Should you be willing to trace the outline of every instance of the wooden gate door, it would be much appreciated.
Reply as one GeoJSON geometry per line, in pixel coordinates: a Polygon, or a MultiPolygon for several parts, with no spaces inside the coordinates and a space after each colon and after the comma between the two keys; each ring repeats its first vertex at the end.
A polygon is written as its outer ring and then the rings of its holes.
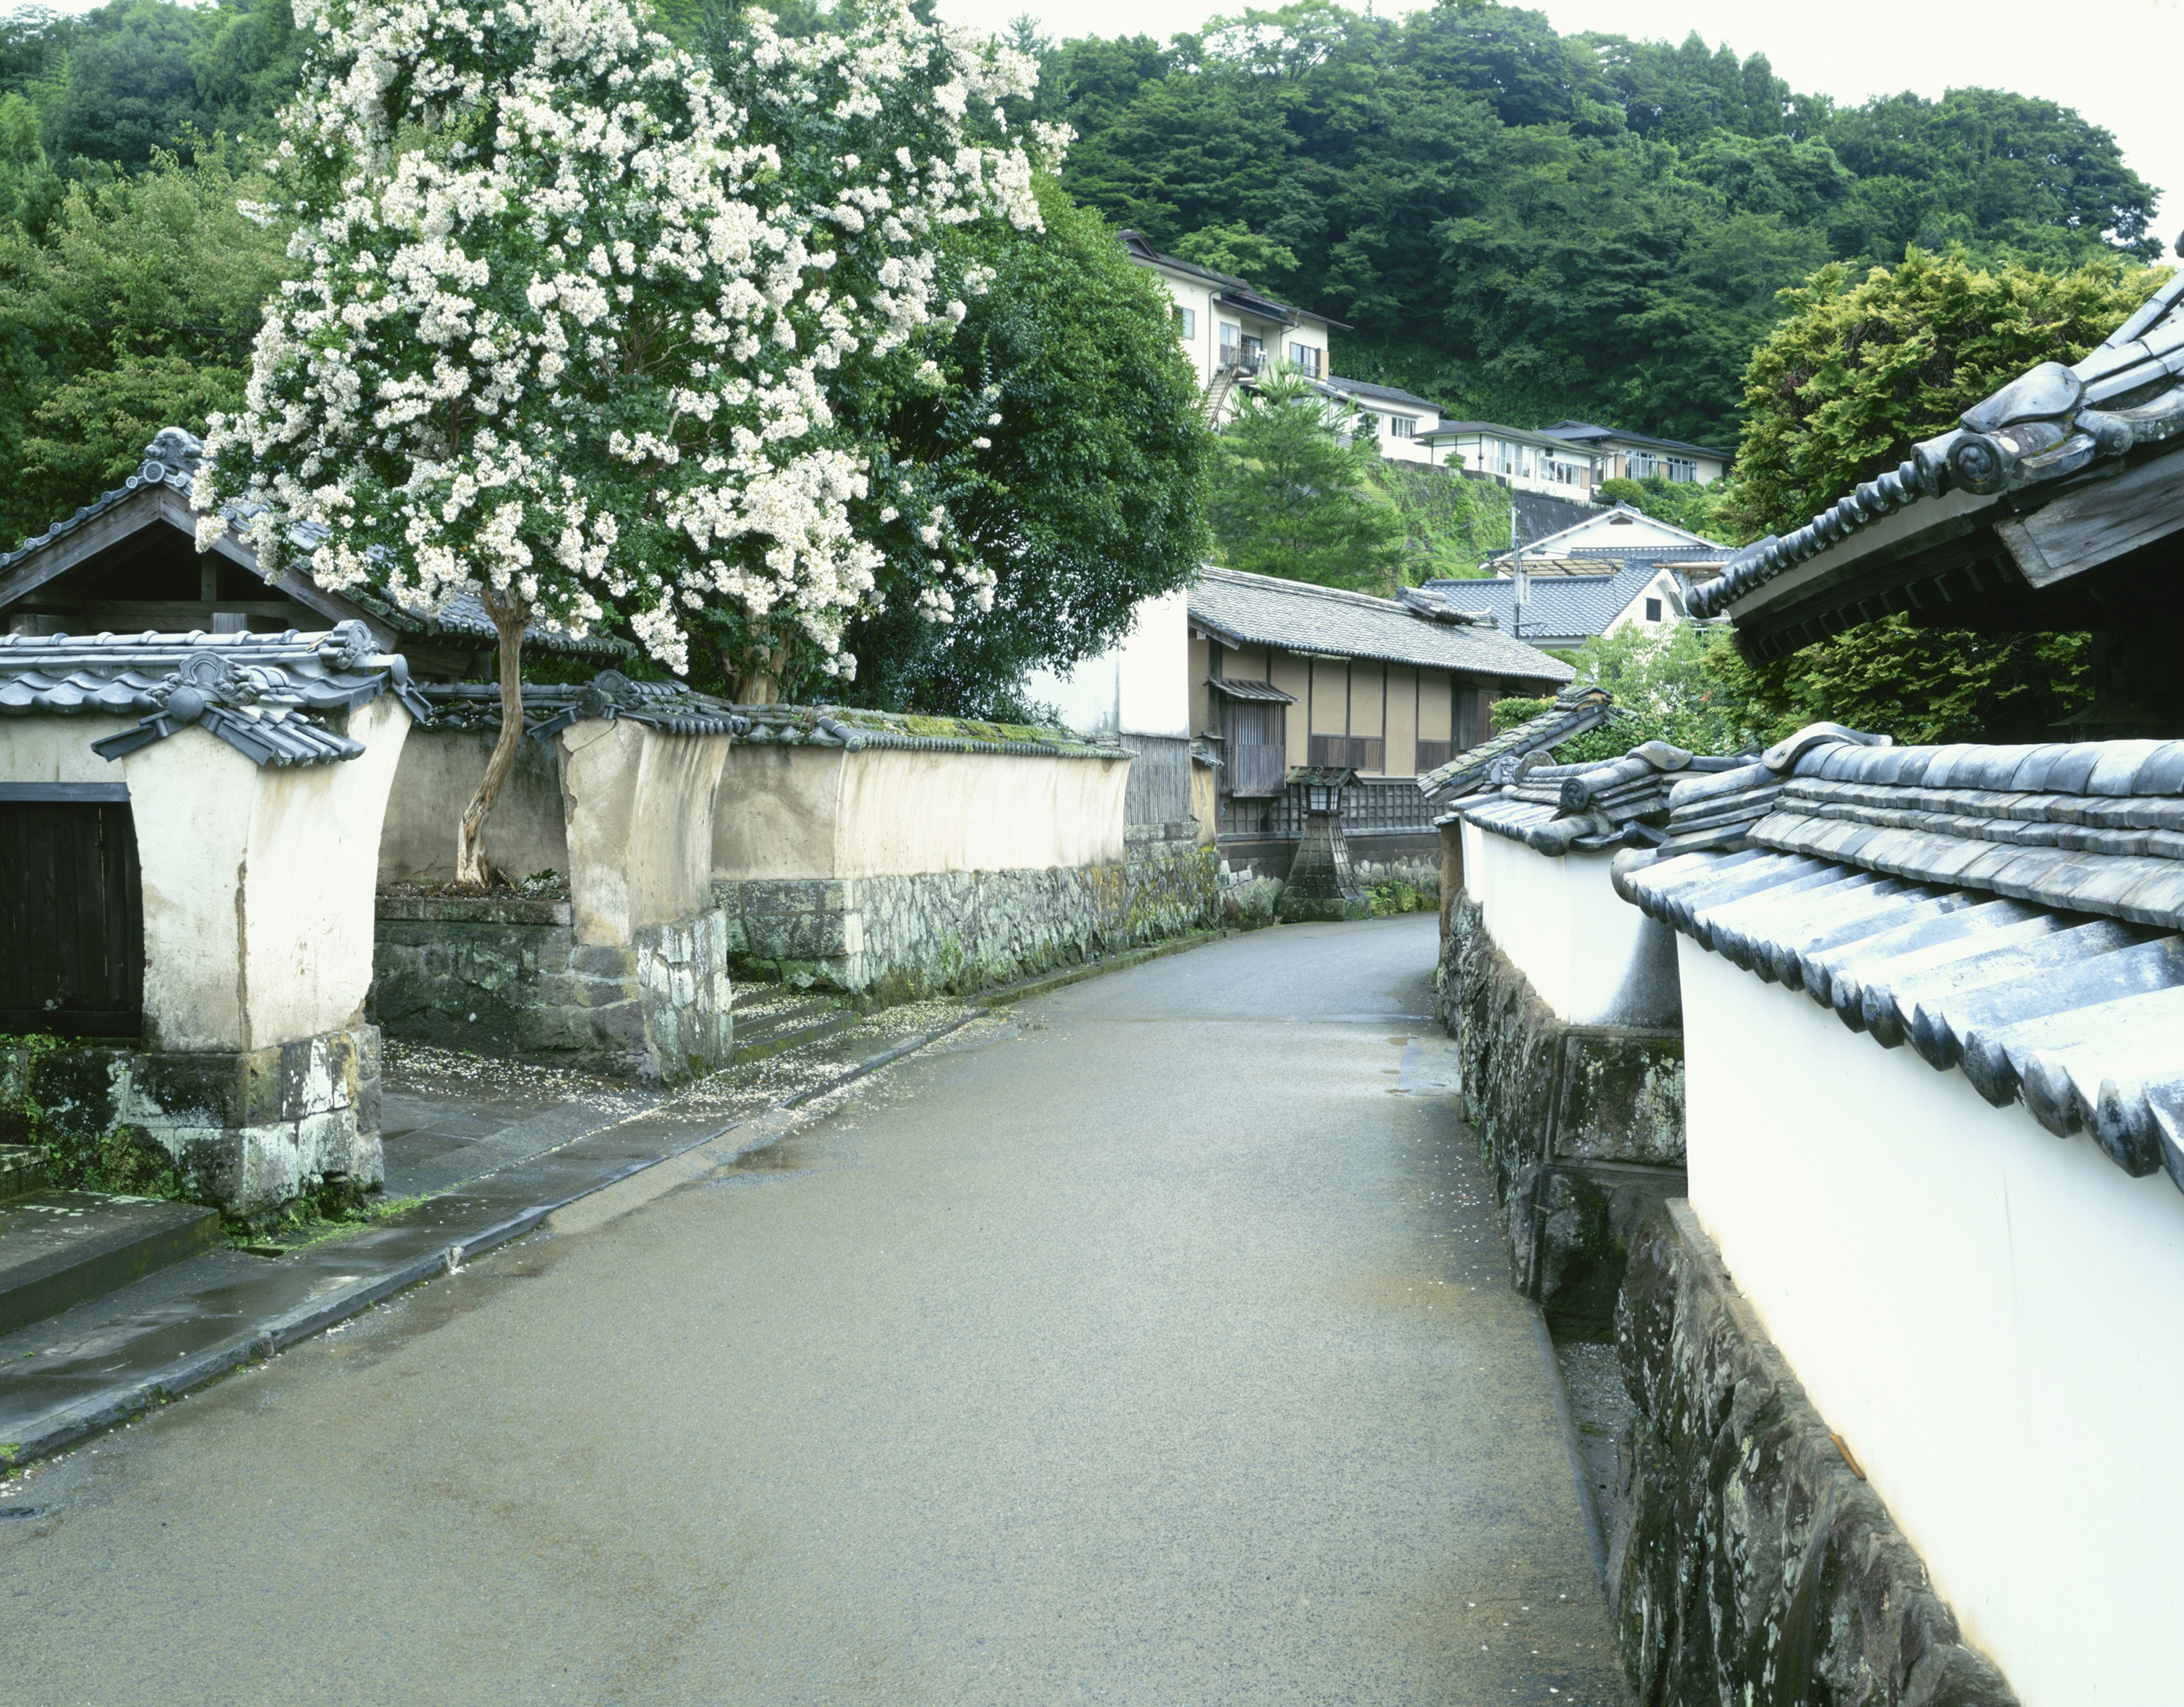
{"type": "Polygon", "coordinates": [[[143,953],[141,872],[131,808],[119,788],[99,785],[0,785],[0,1031],[97,1037],[136,1037],[141,1033],[143,953]]]}

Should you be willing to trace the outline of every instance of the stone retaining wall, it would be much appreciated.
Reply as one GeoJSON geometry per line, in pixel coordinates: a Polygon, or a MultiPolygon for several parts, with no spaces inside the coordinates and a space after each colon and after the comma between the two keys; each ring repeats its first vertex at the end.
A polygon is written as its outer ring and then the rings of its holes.
{"type": "Polygon", "coordinates": [[[1514,1282],[1564,1334],[1603,1336],[1610,1324],[1632,1236],[1653,1209],[1685,1189],[1683,1048],[1680,1031],[1568,1025],[1556,1017],[1488,934],[1478,904],[1460,896],[1451,908],[1435,980],[1436,1015],[1457,1043],[1463,1103],[1505,1212],[1514,1282]]]}
{"type": "Polygon", "coordinates": [[[1652,1219],[1633,1243],[1617,1319],[1618,1359],[1639,1413],[1621,1448],[1622,1489],[1613,1526],[1609,1573],[1618,1638],[1639,1707],[1676,1707],[1687,1703],[1870,1703],[1923,1707],[2008,1707],[2017,1699],[1993,1664],[1963,1642],[1954,1615],[1931,1587],[1924,1565],[1862,1474],[1854,1470],[1724,1269],[1719,1252],[1680,1199],[1652,1219]]]}
{"type": "Polygon", "coordinates": [[[380,1033],[368,1024],[245,1052],[167,1052],[109,1043],[24,1037],[0,1042],[0,1143],[37,1143],[49,1152],[57,1183],[176,1197],[215,1205],[246,1220],[337,1182],[363,1189],[382,1180],[380,1033]]]}
{"type": "Polygon", "coordinates": [[[1130,829],[1126,860],[1118,865],[837,879],[749,879],[715,883],[734,963],[755,975],[893,1001],[992,987],[1058,966],[1207,927],[1218,920],[1217,855],[1197,845],[1197,826],[1188,821],[1130,829]]]}
{"type": "MultiPolygon", "coordinates": [[[[1384,838],[1348,838],[1352,875],[1373,898],[1374,913],[1436,909],[1441,903],[1439,856],[1407,847],[1376,854],[1375,844],[1384,838]]],[[[1246,853],[1234,846],[1223,850],[1216,875],[1222,920],[1234,927],[1250,928],[1272,924],[1296,844],[1290,842],[1278,855],[1262,852],[1246,853]]]]}
{"type": "Polygon", "coordinates": [[[389,1035],[406,1040],[530,1060],[558,1060],[669,1081],[710,1070],[732,1059],[729,922],[717,909],[677,924],[638,926],[624,946],[578,942],[570,902],[544,898],[381,898],[370,1013],[389,1035]]]}

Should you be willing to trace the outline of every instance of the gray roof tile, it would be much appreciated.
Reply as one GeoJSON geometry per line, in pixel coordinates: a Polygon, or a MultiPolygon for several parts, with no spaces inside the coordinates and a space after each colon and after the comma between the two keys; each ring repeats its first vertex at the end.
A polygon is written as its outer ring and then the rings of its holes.
{"type": "Polygon", "coordinates": [[[1507,636],[1482,626],[1435,620],[1390,598],[1207,566],[1189,591],[1190,621],[1235,642],[1458,671],[1546,685],[1568,682],[1574,673],[1569,667],[1507,636]]]}

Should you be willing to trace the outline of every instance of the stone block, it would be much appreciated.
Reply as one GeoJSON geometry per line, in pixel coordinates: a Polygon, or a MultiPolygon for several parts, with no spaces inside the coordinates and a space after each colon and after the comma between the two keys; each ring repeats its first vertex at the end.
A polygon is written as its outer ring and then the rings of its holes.
{"type": "Polygon", "coordinates": [[[129,1123],[153,1126],[226,1128],[273,1116],[279,1105],[271,1051],[254,1052],[250,1056],[221,1053],[195,1054],[146,1051],[132,1055],[128,1065],[126,1092],[120,1118],[129,1123]]]}
{"type": "Polygon", "coordinates": [[[635,977],[638,957],[633,948],[621,945],[579,944],[572,949],[567,963],[573,972],[588,978],[607,980],[626,980],[635,977]]]}

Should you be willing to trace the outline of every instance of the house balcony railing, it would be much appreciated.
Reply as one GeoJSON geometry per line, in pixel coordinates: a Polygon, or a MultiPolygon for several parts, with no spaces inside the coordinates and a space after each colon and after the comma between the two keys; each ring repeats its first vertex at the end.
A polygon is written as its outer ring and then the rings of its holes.
{"type": "MultiPolygon", "coordinates": [[[[1423,833],[1432,830],[1434,814],[1431,805],[1410,778],[1362,781],[1343,791],[1341,818],[1346,837],[1423,833]]],[[[1219,833],[1223,836],[1290,840],[1302,836],[1306,816],[1301,789],[1290,788],[1277,795],[1259,798],[1224,796],[1220,803],[1219,833]]]]}

